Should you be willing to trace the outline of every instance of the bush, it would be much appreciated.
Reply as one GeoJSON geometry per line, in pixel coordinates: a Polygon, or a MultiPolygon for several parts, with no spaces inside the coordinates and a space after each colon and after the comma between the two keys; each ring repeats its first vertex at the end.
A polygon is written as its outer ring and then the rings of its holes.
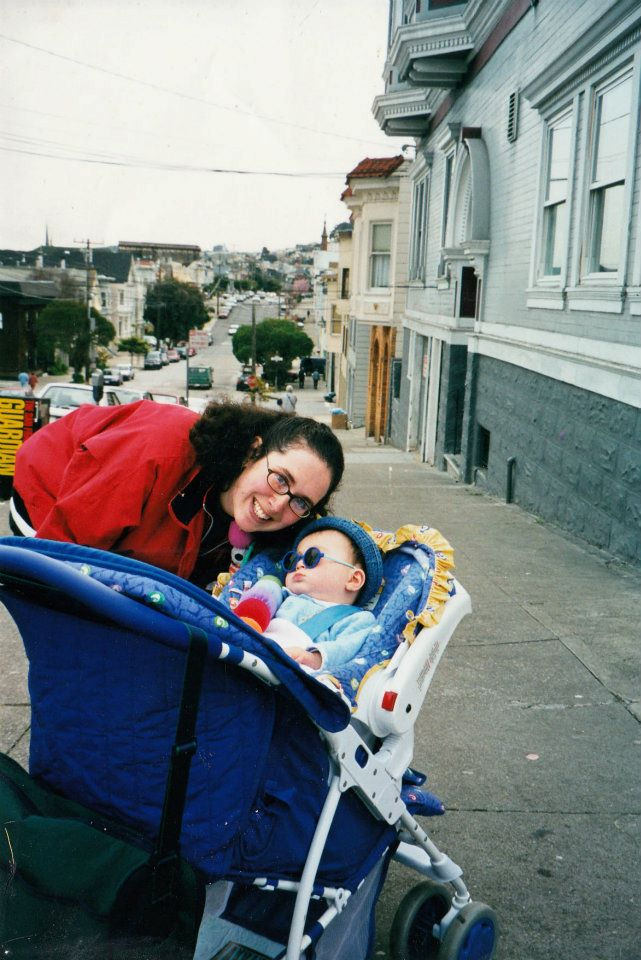
{"type": "Polygon", "coordinates": [[[68,373],[68,366],[60,360],[56,360],[49,364],[47,370],[48,374],[56,376],[61,375],[68,373]]]}

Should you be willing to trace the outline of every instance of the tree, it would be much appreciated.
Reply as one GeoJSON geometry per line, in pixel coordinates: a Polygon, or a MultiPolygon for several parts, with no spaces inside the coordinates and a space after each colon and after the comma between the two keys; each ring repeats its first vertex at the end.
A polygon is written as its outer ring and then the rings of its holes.
{"type": "MultiPolygon", "coordinates": [[[[285,375],[295,357],[309,356],[313,349],[313,340],[289,320],[281,319],[266,319],[256,325],[256,362],[262,364],[266,378],[278,386],[285,379],[285,375]],[[271,359],[275,356],[279,357],[278,362],[271,359]]],[[[243,325],[237,330],[232,339],[232,349],[237,359],[244,364],[250,362],[252,347],[252,329],[250,325],[243,325]]]]}
{"type": "Polygon", "coordinates": [[[85,305],[75,300],[54,300],[39,313],[36,320],[36,343],[39,357],[42,361],[45,357],[47,366],[55,361],[55,351],[59,350],[67,354],[77,377],[84,367],[87,378],[90,359],[90,348],[92,341],[94,346],[107,346],[115,336],[115,329],[111,322],[92,307],[91,314],[94,321],[94,330],[92,338],[85,305]]]}
{"type": "Polygon", "coordinates": [[[162,340],[179,341],[188,339],[190,328],[202,328],[209,318],[201,292],[197,288],[172,279],[153,285],[147,292],[144,316],[145,322],[153,324],[155,335],[162,340]]]}
{"type": "Polygon", "coordinates": [[[146,342],[136,337],[122,338],[117,345],[118,352],[129,352],[132,364],[134,355],[145,355],[148,351],[148,346],[146,342]]]}

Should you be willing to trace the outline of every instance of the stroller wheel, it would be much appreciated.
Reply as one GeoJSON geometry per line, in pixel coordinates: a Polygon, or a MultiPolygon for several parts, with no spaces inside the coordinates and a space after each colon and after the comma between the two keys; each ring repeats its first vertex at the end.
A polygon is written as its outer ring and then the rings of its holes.
{"type": "Polygon", "coordinates": [[[496,915],[492,909],[484,904],[476,902],[471,902],[461,909],[447,930],[437,955],[438,960],[493,960],[498,939],[498,924],[496,915]]]}
{"type": "Polygon", "coordinates": [[[399,905],[393,920],[390,935],[391,960],[436,960],[441,943],[433,936],[432,929],[433,925],[441,920],[449,910],[452,896],[449,886],[431,880],[427,880],[411,888],[399,905]]]}

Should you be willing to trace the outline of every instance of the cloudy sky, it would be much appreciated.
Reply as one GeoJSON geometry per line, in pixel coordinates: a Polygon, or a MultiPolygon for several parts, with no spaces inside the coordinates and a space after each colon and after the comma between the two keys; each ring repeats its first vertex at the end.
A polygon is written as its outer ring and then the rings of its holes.
{"type": "Polygon", "coordinates": [[[371,115],[372,99],[383,90],[388,0],[63,0],[15,0],[0,6],[0,247],[30,249],[44,242],[46,224],[54,244],[66,245],[89,238],[98,246],[125,240],[196,243],[205,249],[222,242],[234,249],[272,248],[318,239],[326,214],[329,229],[347,215],[339,199],[346,173],[364,156],[393,156],[403,141],[384,137],[371,115]],[[251,172],[239,173],[210,172],[214,169],[251,172]]]}

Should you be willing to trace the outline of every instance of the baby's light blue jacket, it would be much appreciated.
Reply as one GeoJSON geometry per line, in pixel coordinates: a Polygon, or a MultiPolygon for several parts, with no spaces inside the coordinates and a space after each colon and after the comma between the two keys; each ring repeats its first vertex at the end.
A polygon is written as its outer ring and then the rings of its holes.
{"type": "MultiPolygon", "coordinates": [[[[322,632],[308,649],[318,650],[322,658],[321,670],[329,672],[351,661],[358,653],[371,631],[378,623],[372,613],[356,606],[353,613],[339,620],[328,629],[322,632]]],[[[321,611],[333,605],[313,598],[305,594],[295,595],[284,589],[285,598],[275,615],[301,627],[307,621],[321,611]]]]}

